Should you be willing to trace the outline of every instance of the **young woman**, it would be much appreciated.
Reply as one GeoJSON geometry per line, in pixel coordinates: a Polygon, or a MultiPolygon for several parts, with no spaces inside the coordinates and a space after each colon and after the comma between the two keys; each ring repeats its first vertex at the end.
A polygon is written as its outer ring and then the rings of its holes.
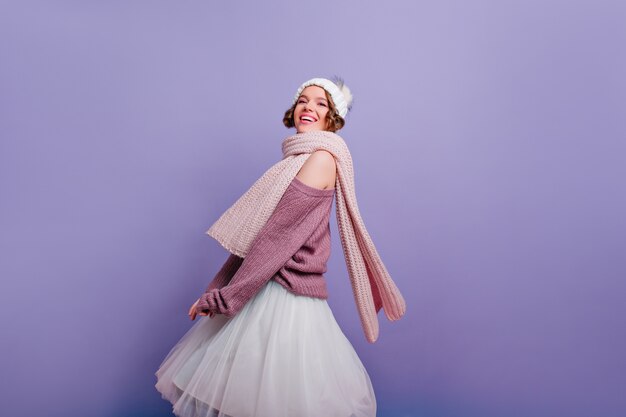
{"type": "Polygon", "coordinates": [[[376,415],[376,399],[369,376],[353,347],[338,325],[327,302],[328,295],[324,273],[330,253],[330,211],[335,196],[338,227],[355,299],[367,340],[373,343],[378,337],[377,312],[383,308],[389,320],[398,320],[405,313],[405,302],[379,257],[360,216],[356,202],[352,161],[346,143],[335,132],[343,127],[352,101],[350,92],[341,79],[312,78],[301,85],[283,119],[286,128],[295,127],[297,133],[282,141],[283,159],[266,171],[206,232],[231,253],[205,291],[189,310],[191,321],[198,315],[210,317],[197,321],[171,350],[158,369],[156,388],[173,406],[174,415],[185,417],[320,417],[372,417],[376,415]]]}

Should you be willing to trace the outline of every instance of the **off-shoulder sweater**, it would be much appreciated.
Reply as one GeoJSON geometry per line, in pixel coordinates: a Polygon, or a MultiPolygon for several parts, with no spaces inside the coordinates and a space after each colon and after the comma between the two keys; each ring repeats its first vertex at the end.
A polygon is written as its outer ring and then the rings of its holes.
{"type": "Polygon", "coordinates": [[[228,317],[232,317],[270,280],[274,280],[294,294],[326,299],[328,295],[324,274],[327,270],[327,261],[330,256],[331,246],[329,218],[335,189],[320,189],[309,186],[294,177],[269,219],[256,236],[245,258],[230,254],[201,297],[196,308],[196,312],[223,314],[228,317]]]}

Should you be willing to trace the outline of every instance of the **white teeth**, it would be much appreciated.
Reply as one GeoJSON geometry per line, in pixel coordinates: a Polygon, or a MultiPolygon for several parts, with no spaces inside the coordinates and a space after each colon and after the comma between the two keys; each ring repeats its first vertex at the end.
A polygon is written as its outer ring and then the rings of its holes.
{"type": "Polygon", "coordinates": [[[306,116],[301,117],[302,120],[304,120],[312,122],[314,121],[313,118],[306,116]]]}

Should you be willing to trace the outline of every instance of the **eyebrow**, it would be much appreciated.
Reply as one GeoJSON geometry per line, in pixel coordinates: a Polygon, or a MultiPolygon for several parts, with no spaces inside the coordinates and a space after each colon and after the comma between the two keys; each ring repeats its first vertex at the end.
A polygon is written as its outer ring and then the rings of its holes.
{"type": "MultiPolygon", "coordinates": [[[[301,94],[301,97],[306,97],[304,98],[309,99],[309,97],[305,94],[301,94]]],[[[322,100],[327,101],[327,99],[323,97],[317,97],[317,98],[322,100]]]]}

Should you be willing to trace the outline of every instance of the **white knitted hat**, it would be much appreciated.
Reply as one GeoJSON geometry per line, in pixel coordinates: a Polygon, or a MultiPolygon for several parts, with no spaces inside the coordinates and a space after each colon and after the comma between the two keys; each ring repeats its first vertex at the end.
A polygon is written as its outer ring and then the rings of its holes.
{"type": "Polygon", "coordinates": [[[334,81],[323,78],[312,78],[301,85],[298,89],[294,97],[292,104],[295,104],[301,93],[307,86],[314,85],[321,87],[329,93],[338,112],[343,119],[351,108],[352,102],[352,95],[348,87],[344,83],[342,79],[338,78],[334,81]]]}

